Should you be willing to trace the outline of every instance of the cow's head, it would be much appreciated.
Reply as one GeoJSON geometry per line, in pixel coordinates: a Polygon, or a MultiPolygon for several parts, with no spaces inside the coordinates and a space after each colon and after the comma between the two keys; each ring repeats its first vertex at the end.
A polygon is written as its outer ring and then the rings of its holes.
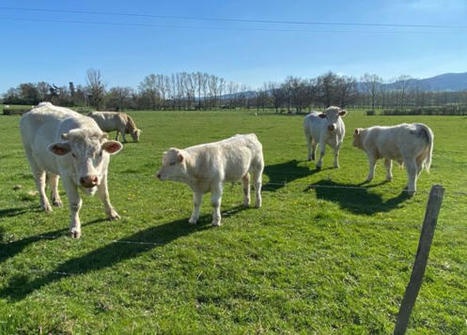
{"type": "Polygon", "coordinates": [[[363,129],[361,128],[357,128],[354,130],[353,137],[353,143],[352,141],[353,146],[360,148],[362,148],[362,133],[363,129]]]}
{"type": "Polygon", "coordinates": [[[91,194],[101,182],[104,175],[106,174],[109,160],[109,155],[118,153],[123,147],[121,143],[117,141],[107,140],[107,134],[86,129],[74,129],[69,132],[62,134],[62,141],[50,144],[48,148],[54,154],[60,156],[70,155],[74,181],[78,185],[83,187],[91,194]]]}
{"type": "Polygon", "coordinates": [[[162,160],[162,165],[160,170],[156,173],[156,177],[163,181],[166,180],[180,181],[184,180],[187,174],[186,163],[187,153],[182,150],[174,148],[170,148],[168,151],[164,152],[162,160]]]}
{"type": "Polygon", "coordinates": [[[334,106],[331,106],[326,109],[324,113],[319,114],[319,117],[327,120],[327,129],[332,132],[336,130],[337,128],[337,124],[338,120],[340,117],[344,117],[347,113],[347,111],[338,107],[334,106]]]}
{"type": "Polygon", "coordinates": [[[139,129],[135,128],[132,132],[131,130],[131,135],[133,139],[133,141],[138,142],[139,142],[140,135],[142,131],[140,130],[142,129],[139,129]]]}

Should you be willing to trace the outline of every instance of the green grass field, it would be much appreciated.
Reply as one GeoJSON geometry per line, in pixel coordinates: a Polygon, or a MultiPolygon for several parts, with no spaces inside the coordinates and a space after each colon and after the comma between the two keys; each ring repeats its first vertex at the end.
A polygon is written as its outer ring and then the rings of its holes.
{"type": "Polygon", "coordinates": [[[143,131],[140,144],[129,143],[111,160],[109,185],[111,201],[123,219],[115,222],[106,221],[102,206],[97,197],[85,197],[81,214],[83,238],[75,241],[67,236],[69,217],[67,198],[63,197],[65,206],[48,215],[40,211],[38,196],[29,194],[35,187],[21,144],[17,116],[0,116],[0,275],[0,334],[71,333],[75,334],[242,333],[391,334],[402,297],[410,275],[430,186],[441,183],[446,191],[425,277],[409,326],[409,334],[465,334],[467,313],[466,250],[467,224],[467,148],[463,134],[467,134],[467,117],[369,117],[355,111],[345,118],[347,133],[341,153],[341,169],[332,169],[332,151],[328,149],[321,172],[314,170],[314,163],[305,162],[306,149],[301,116],[255,115],[253,111],[224,112],[130,112],[143,131]],[[195,227],[187,223],[192,207],[192,193],[186,184],[159,181],[153,177],[161,162],[162,152],[170,146],[181,147],[218,140],[235,134],[255,132],[263,144],[266,165],[262,209],[242,209],[242,190],[239,184],[225,186],[223,201],[223,226],[211,228],[211,211],[208,195],[203,202],[201,222],[195,227]],[[306,190],[311,183],[323,186],[353,186],[363,181],[367,174],[367,159],[363,152],[350,146],[353,128],[413,121],[427,123],[435,133],[434,159],[431,174],[423,172],[419,180],[417,194],[411,199],[402,192],[407,179],[405,171],[394,166],[394,181],[386,184],[383,164],[379,161],[374,182],[362,189],[323,187],[306,190]]]}

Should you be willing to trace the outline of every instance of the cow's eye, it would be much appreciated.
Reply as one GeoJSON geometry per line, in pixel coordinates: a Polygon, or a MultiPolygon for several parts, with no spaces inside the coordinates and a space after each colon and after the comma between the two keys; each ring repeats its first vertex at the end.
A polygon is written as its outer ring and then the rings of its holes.
{"type": "Polygon", "coordinates": [[[174,162],[169,163],[170,166],[173,166],[177,163],[174,162]]]}
{"type": "Polygon", "coordinates": [[[101,151],[98,153],[98,157],[102,157],[103,153],[103,151],[101,151]]]}
{"type": "Polygon", "coordinates": [[[72,157],[75,158],[76,158],[76,156],[73,152],[72,154],[72,157]]]}

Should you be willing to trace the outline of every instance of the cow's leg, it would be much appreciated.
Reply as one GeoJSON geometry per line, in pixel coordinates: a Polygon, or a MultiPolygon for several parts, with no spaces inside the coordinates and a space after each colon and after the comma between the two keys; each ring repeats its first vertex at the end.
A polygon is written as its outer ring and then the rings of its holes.
{"type": "Polygon", "coordinates": [[[46,172],[43,170],[35,170],[33,172],[36,185],[40,198],[40,204],[44,211],[46,212],[50,212],[52,211],[52,207],[51,207],[45,191],[46,185],[46,172]]]}
{"type": "Polygon", "coordinates": [[[122,129],[121,127],[120,130],[119,130],[121,134],[123,142],[124,143],[126,143],[127,142],[125,136],[125,128],[122,129]]]}
{"type": "Polygon", "coordinates": [[[115,140],[118,141],[119,134],[119,130],[117,128],[116,133],[116,135],[115,140]]]}
{"type": "Polygon", "coordinates": [[[51,197],[53,205],[57,207],[62,207],[62,202],[58,191],[59,175],[51,174],[49,174],[49,183],[51,190],[51,197]]]}
{"type": "Polygon", "coordinates": [[[339,168],[339,152],[341,144],[336,144],[334,147],[334,168],[339,168]]]}
{"type": "Polygon", "coordinates": [[[417,173],[417,164],[415,159],[406,159],[404,161],[406,168],[408,176],[408,181],[407,190],[409,195],[413,195],[416,191],[417,173]]]}
{"type": "Polygon", "coordinates": [[[46,172],[38,166],[29,147],[26,146],[25,149],[26,155],[35,181],[36,187],[40,197],[40,204],[44,211],[47,212],[53,211],[51,206],[45,192],[46,182],[46,172]]]}
{"type": "Polygon", "coordinates": [[[200,211],[200,207],[202,202],[203,193],[198,191],[197,191],[193,193],[193,211],[189,221],[190,224],[196,224],[199,218],[200,211]]]}
{"type": "Polygon", "coordinates": [[[316,157],[316,152],[317,142],[313,139],[312,138],[311,147],[312,145],[311,160],[315,161],[316,157]]]}
{"type": "Polygon", "coordinates": [[[307,143],[308,153],[308,161],[313,160],[314,160],[314,148],[312,144],[313,143],[313,139],[307,134],[305,134],[306,139],[307,143]]]}
{"type": "Polygon", "coordinates": [[[75,185],[70,177],[63,177],[63,185],[69,199],[71,217],[70,228],[70,236],[73,238],[79,238],[81,235],[81,227],[79,215],[79,211],[82,205],[82,201],[78,192],[77,186],[75,185]]]}
{"type": "Polygon", "coordinates": [[[384,162],[386,169],[386,179],[387,181],[391,181],[393,177],[392,172],[392,160],[390,159],[386,158],[384,162]]]}
{"type": "Polygon", "coordinates": [[[216,184],[211,191],[211,203],[213,207],[212,224],[214,226],[220,226],[221,224],[221,213],[220,209],[221,207],[222,189],[222,185],[220,182],[217,186],[216,184]]]}
{"type": "Polygon", "coordinates": [[[320,150],[320,155],[317,165],[316,163],[316,167],[317,169],[321,169],[322,165],[322,161],[325,154],[325,146],[326,144],[324,140],[320,140],[319,144],[320,150]]]}
{"type": "Polygon", "coordinates": [[[376,162],[376,158],[372,154],[368,154],[369,164],[369,173],[367,178],[366,181],[369,182],[373,179],[375,171],[376,162]]]}
{"type": "Polygon", "coordinates": [[[250,201],[250,177],[248,173],[242,178],[243,191],[244,199],[244,204],[243,202],[244,207],[249,207],[250,201]]]}
{"type": "Polygon", "coordinates": [[[262,174],[263,168],[261,167],[262,168],[258,171],[255,171],[252,176],[254,184],[255,192],[255,206],[256,208],[260,208],[262,204],[261,190],[262,188],[262,174]]]}
{"type": "Polygon", "coordinates": [[[105,212],[110,220],[116,220],[121,219],[119,215],[116,211],[111,204],[108,191],[107,179],[107,175],[105,173],[100,184],[98,187],[98,193],[101,200],[104,205],[104,208],[105,212]]]}

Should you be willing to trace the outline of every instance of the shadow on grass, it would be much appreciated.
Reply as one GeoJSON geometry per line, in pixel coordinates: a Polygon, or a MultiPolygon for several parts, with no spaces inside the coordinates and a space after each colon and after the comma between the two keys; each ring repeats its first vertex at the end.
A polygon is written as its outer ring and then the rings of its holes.
{"type": "Polygon", "coordinates": [[[368,191],[373,188],[385,184],[386,182],[371,185],[363,186],[366,183],[354,184],[348,184],[338,183],[327,180],[322,180],[317,183],[311,185],[304,190],[304,193],[314,188],[317,198],[338,203],[342,209],[344,209],[356,214],[372,215],[372,214],[380,212],[387,212],[399,207],[403,202],[411,197],[405,190],[395,197],[384,201],[380,195],[368,191]]]}
{"type": "Polygon", "coordinates": [[[30,207],[22,207],[14,208],[0,209],[0,218],[5,217],[12,217],[16,216],[21,215],[27,212],[38,212],[42,211],[40,207],[41,206],[34,206],[30,207]]]}
{"type": "MultiPolygon", "coordinates": [[[[141,254],[157,247],[161,247],[181,237],[186,236],[194,232],[209,229],[211,220],[211,215],[201,216],[198,225],[190,225],[187,218],[177,220],[157,226],[142,230],[134,234],[112,242],[83,256],[66,261],[49,273],[39,278],[29,281],[27,276],[24,275],[11,278],[7,287],[3,288],[0,292],[0,297],[16,301],[24,299],[28,295],[42,287],[66,277],[85,274],[89,272],[103,269],[114,265],[122,261],[136,257],[141,254]]],[[[230,209],[222,213],[223,217],[228,217],[237,213],[245,209],[242,205],[230,209]]],[[[17,254],[17,249],[11,251],[17,254]]]]}
{"type": "MultiPolygon", "coordinates": [[[[46,232],[16,241],[2,244],[0,244],[0,264],[7,259],[13,257],[19,253],[25,248],[29,245],[40,240],[53,240],[61,237],[68,234],[69,230],[68,228],[51,231],[46,232]]],[[[82,224],[82,228],[83,227],[106,221],[109,221],[106,219],[97,219],[92,221],[82,224]]],[[[4,229],[0,233],[0,241],[4,241],[4,229]]]]}
{"type": "Polygon", "coordinates": [[[267,184],[263,185],[264,191],[269,191],[274,192],[283,187],[288,183],[298,179],[310,176],[318,172],[326,170],[331,168],[326,168],[321,170],[317,169],[311,169],[307,166],[299,166],[298,164],[304,161],[290,160],[292,161],[265,166],[264,173],[269,177],[269,181],[267,184]]]}

